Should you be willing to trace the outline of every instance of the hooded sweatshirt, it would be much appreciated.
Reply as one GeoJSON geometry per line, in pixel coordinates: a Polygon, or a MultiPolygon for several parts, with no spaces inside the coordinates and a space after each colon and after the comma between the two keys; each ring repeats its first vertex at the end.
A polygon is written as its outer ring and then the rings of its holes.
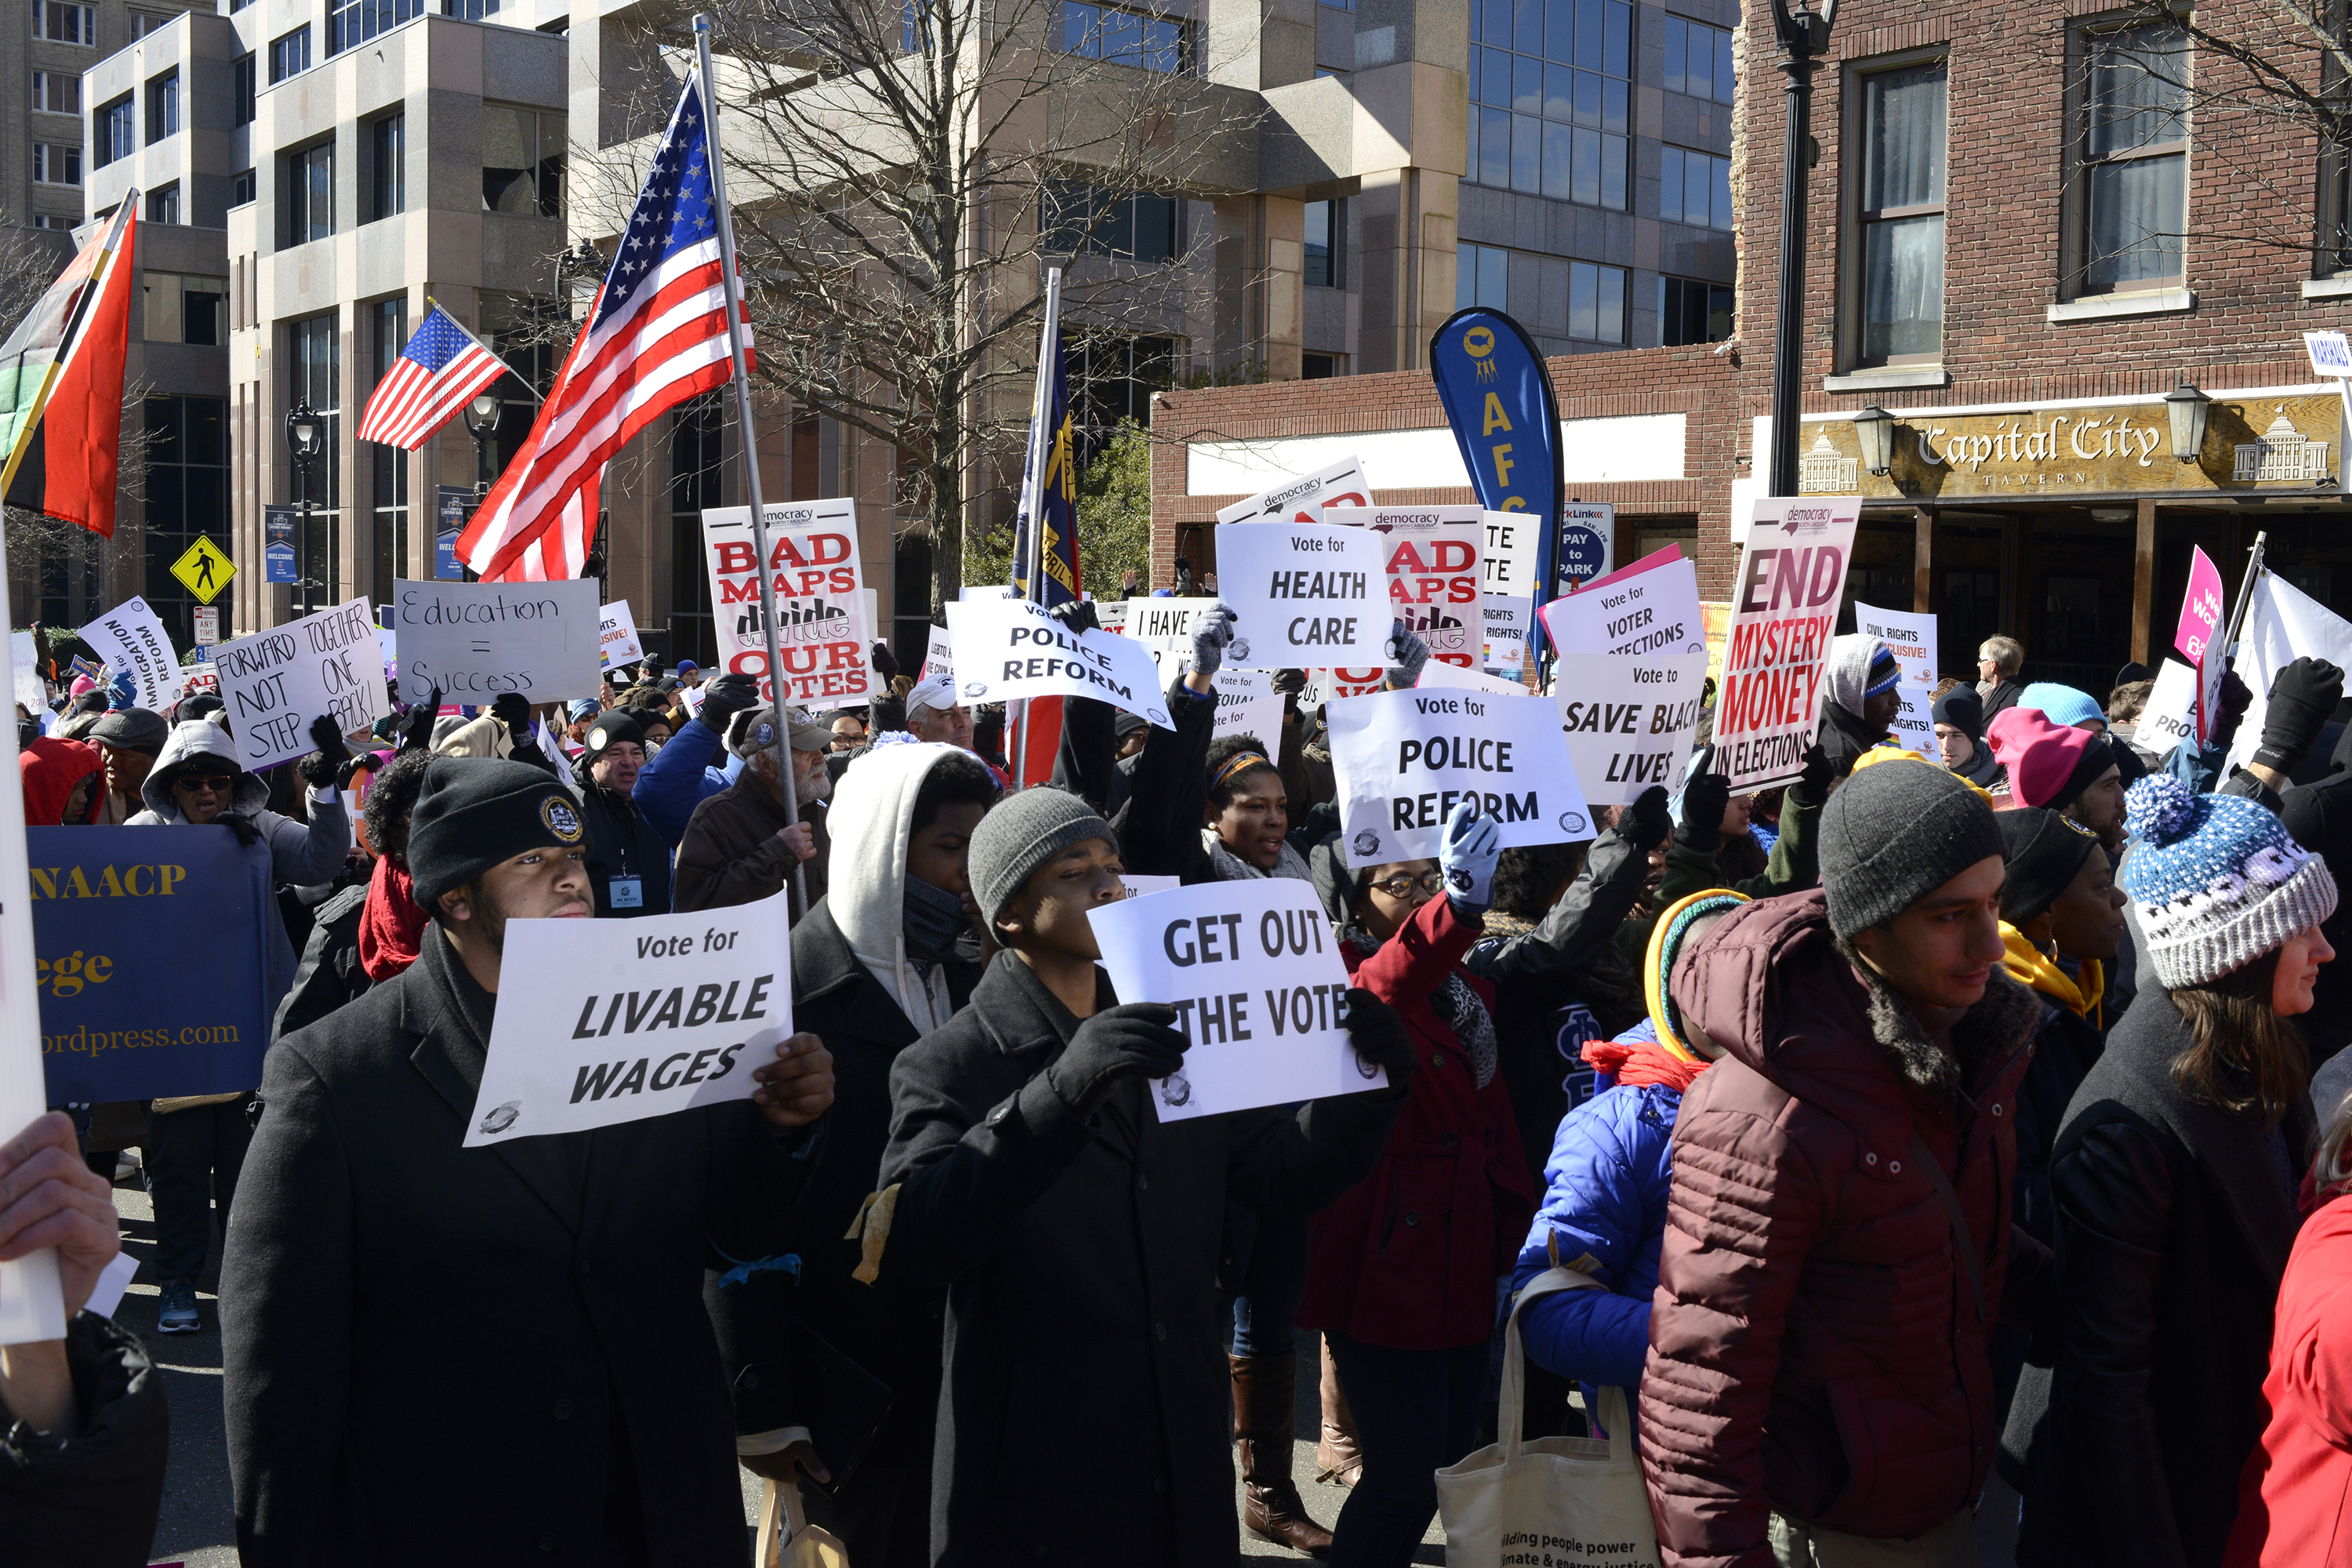
{"type": "Polygon", "coordinates": [[[1818,736],[1837,776],[1846,775],[1861,754],[1889,738],[1884,725],[1874,731],[1862,717],[1872,667],[1884,645],[1877,639],[1860,633],[1834,637],[1823,668],[1824,698],[1818,736]]]}
{"type": "Polygon", "coordinates": [[[103,757],[93,746],[76,741],[41,736],[20,752],[25,818],[30,826],[77,826],[91,824],[105,795],[102,783],[95,786],[78,822],[65,823],[62,815],[76,785],[86,776],[104,773],[103,757]]]}
{"type": "Polygon", "coordinates": [[[835,856],[825,899],[835,922],[855,955],[895,1001],[919,1033],[929,1034],[954,1014],[943,964],[922,965],[909,957],[904,926],[908,848],[916,798],[931,768],[950,756],[971,754],[941,743],[914,742],[875,748],[858,758],[832,805],[828,821],[835,845],[856,847],[835,856]]]}

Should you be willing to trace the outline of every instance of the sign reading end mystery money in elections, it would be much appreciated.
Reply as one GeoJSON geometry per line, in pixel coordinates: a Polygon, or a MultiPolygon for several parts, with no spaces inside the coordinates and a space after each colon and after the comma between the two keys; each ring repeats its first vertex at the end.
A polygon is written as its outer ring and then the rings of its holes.
{"type": "Polygon", "coordinates": [[[1362,528],[1286,522],[1226,525],[1218,530],[1219,595],[1235,612],[1235,636],[1224,657],[1235,666],[1275,669],[1381,663],[1392,620],[1387,580],[1387,552],[1382,536],[1362,528]]]}
{"type": "Polygon", "coordinates": [[[467,1148],[541,1134],[583,1131],[751,1096],[753,1068],[774,1059],[774,1047],[793,1034],[786,894],[744,906],[626,921],[551,919],[512,921],[507,928],[502,986],[477,1103],[463,1142],[467,1148]]]}
{"type": "Polygon", "coordinates": [[[1591,815],[1551,698],[1419,688],[1346,699],[1326,708],[1342,814],[1341,830],[1349,865],[1355,868],[1436,857],[1447,818],[1458,802],[1471,801],[1499,824],[1501,847],[1580,841],[1594,837],[1591,815]]]}
{"type": "Polygon", "coordinates": [[[1076,696],[1095,699],[1134,713],[1160,727],[1172,728],[1151,652],[1133,638],[1092,627],[1076,636],[1029,600],[996,598],[951,603],[946,606],[959,700],[968,705],[1045,696],[1076,696]]]}
{"type": "Polygon", "coordinates": [[[1813,738],[1821,705],[1822,672],[1836,625],[1861,500],[1851,498],[1758,499],[1748,529],[1738,579],[1713,731],[1717,771],[1728,774],[1734,793],[1746,793],[1796,779],[1813,738]]]}
{"type": "Polygon", "coordinates": [[[307,733],[313,719],[329,716],[341,735],[349,736],[369,730],[390,711],[377,630],[365,600],[358,598],[214,649],[213,658],[239,761],[249,771],[257,771],[304,755],[314,749],[307,733]]]}
{"type": "Polygon", "coordinates": [[[1105,966],[1122,1002],[1158,1002],[1177,1009],[1176,1027],[1191,1041],[1180,1070],[1152,1084],[1155,1112],[1162,1122],[1384,1088],[1385,1071],[1359,1058],[1343,1027],[1349,976],[1311,885],[1289,879],[1207,883],[1095,908],[1088,916],[1105,966]]]}

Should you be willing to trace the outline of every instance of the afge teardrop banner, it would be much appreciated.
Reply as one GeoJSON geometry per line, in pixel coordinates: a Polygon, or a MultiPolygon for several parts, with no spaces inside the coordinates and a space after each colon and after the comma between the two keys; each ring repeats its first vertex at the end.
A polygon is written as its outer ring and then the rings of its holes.
{"type": "Polygon", "coordinates": [[[1553,687],[1566,739],[1586,800],[1595,805],[1631,804],[1654,784],[1678,793],[1692,752],[1696,728],[1702,710],[1707,657],[1702,645],[1670,657],[1560,654],[1553,687]]]}
{"type": "MultiPolygon", "coordinates": [[[[766,511],[784,702],[813,709],[863,705],[876,695],[854,500],[833,499],[768,505],[766,511]]],[[[719,657],[727,672],[748,673],[760,680],[763,699],[775,695],[767,676],[756,543],[749,507],[706,510],[702,514],[719,657]]]]}
{"type": "Polygon", "coordinates": [[[1758,499],[1745,538],[1713,731],[1716,770],[1728,774],[1733,793],[1747,793],[1796,779],[1819,720],[1822,670],[1834,631],[1862,501],[1858,497],[1758,499]]]}
{"type": "Polygon", "coordinates": [[[1279,522],[1218,530],[1219,596],[1235,612],[1235,635],[1224,656],[1237,667],[1272,669],[1376,664],[1383,660],[1391,622],[1383,536],[1361,528],[1279,522]]]}
{"type": "Polygon", "coordinates": [[[1430,342],[1431,373],[1479,504],[1487,510],[1527,512],[1538,529],[1534,583],[1514,587],[1543,603],[1557,575],[1557,527],[1562,503],[1560,446],[1562,436],[1556,397],[1543,357],[1521,326],[1507,314],[1483,306],[1458,310],[1437,329],[1430,342]]]}
{"type": "Polygon", "coordinates": [[[1458,801],[1470,800],[1499,824],[1502,847],[1591,839],[1595,832],[1552,699],[1531,695],[1498,695],[1449,688],[1416,689],[1350,698],[1326,708],[1342,815],[1341,830],[1349,865],[1356,868],[1436,856],[1446,819],[1458,801]]]}
{"type": "Polygon", "coordinates": [[[946,605],[959,701],[968,706],[1038,697],[1070,696],[1092,698],[1137,714],[1161,728],[1173,728],[1151,651],[1134,638],[1092,627],[1076,636],[1033,602],[1018,599],[986,599],[946,605]]]}

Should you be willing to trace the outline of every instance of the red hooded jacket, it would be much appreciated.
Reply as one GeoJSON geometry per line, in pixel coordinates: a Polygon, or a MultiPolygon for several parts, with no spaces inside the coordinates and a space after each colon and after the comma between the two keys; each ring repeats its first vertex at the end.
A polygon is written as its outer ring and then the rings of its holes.
{"type": "Polygon", "coordinates": [[[91,825],[106,801],[103,779],[92,788],[85,811],[75,823],[64,823],[61,816],[77,784],[87,775],[104,773],[104,760],[97,749],[79,741],[38,736],[19,753],[26,825],[34,826],[91,825]]]}
{"type": "Polygon", "coordinates": [[[2263,1391],[2269,1415],[2263,1439],[2250,1457],[2242,1481],[2238,1512],[2223,1561],[2225,1568],[2352,1568],[2352,1321],[2341,1305],[2352,1285],[2352,1200],[2339,1195],[2308,1217],[2297,1236],[2278,1295],[2269,1371],[2263,1391]]]}

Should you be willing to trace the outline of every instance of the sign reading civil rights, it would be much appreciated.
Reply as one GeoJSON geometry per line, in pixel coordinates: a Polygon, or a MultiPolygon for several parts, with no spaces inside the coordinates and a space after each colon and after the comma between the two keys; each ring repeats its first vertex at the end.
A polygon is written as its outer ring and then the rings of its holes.
{"type": "Polygon", "coordinates": [[[1311,885],[1281,878],[1202,884],[1096,907],[1087,915],[1107,970],[1122,1002],[1157,1002],[1176,1008],[1176,1027],[1191,1041],[1179,1071],[1152,1083],[1155,1112],[1162,1122],[1385,1088],[1385,1071],[1359,1058],[1345,1031],[1348,972],[1311,885]]]}
{"type": "Polygon", "coordinates": [[[1745,539],[1714,724],[1715,770],[1729,776],[1733,793],[1748,793],[1796,779],[1814,735],[1822,700],[1822,671],[1834,631],[1862,501],[1856,497],[1820,499],[1759,498],[1745,539]]]}
{"type": "Polygon", "coordinates": [[[952,639],[943,626],[927,626],[927,647],[925,659],[917,679],[927,679],[935,675],[952,674],[952,639]]]}
{"type": "Polygon", "coordinates": [[[27,833],[43,1070],[49,1103],[61,1105],[239,1091],[257,1087],[270,1030],[263,933],[273,895],[267,855],[245,851],[226,827],[34,827],[27,833]]]}
{"type": "Polygon", "coordinates": [[[511,691],[535,704],[595,695],[599,689],[602,646],[600,585],[593,578],[534,582],[396,581],[393,588],[402,700],[411,703],[426,700],[437,687],[447,701],[483,706],[511,691]]]}
{"type": "Polygon", "coordinates": [[[1160,727],[1172,728],[1150,652],[1132,638],[1091,627],[1076,637],[1034,603],[1015,598],[951,603],[946,606],[959,700],[967,705],[1050,696],[1090,697],[1134,713],[1160,727]]]}
{"type": "Polygon", "coordinates": [[[605,670],[636,662],[645,655],[627,601],[625,599],[602,606],[600,621],[600,667],[605,670]]]}
{"type": "Polygon", "coordinates": [[[740,907],[622,921],[553,919],[513,921],[508,926],[500,1003],[463,1146],[473,1147],[543,1134],[583,1131],[751,1097],[753,1069],[774,1059],[774,1047],[793,1034],[786,893],[740,907]]]}
{"type": "Polygon", "coordinates": [[[1588,840],[1595,834],[1552,699],[1531,695],[1496,695],[1436,687],[1353,697],[1326,709],[1342,816],[1341,829],[1348,862],[1353,868],[1436,856],[1445,822],[1456,803],[1468,799],[1499,824],[1501,847],[1588,840]]]}
{"type": "Polygon", "coordinates": [[[1703,647],[1694,647],[1666,657],[1561,653],[1552,691],[1581,789],[1591,805],[1629,805],[1654,784],[1679,792],[1702,710],[1706,658],[1703,647]]]}
{"type": "MultiPolygon", "coordinates": [[[[814,709],[864,705],[875,696],[878,679],[873,672],[855,503],[846,498],[768,505],[765,509],[785,703],[814,709]]],[[[719,659],[727,672],[749,673],[760,680],[763,700],[776,695],[768,677],[757,548],[749,507],[707,510],[702,513],[719,659]]]]}
{"type": "Polygon", "coordinates": [[[1370,507],[1372,494],[1357,458],[1351,456],[1312,473],[1287,479],[1255,496],[1220,510],[1216,515],[1218,524],[1284,521],[1308,523],[1319,521],[1321,509],[1327,505],[1370,507]]]}
{"type": "Polygon", "coordinates": [[[179,661],[161,619],[142,597],[133,596],[79,629],[79,635],[104,660],[111,675],[130,674],[136,688],[136,705],[158,712],[178,698],[180,683],[179,661]]]}
{"type": "Polygon", "coordinates": [[[321,715],[331,718],[339,733],[347,737],[368,730],[390,713],[382,650],[366,600],[356,599],[216,647],[212,654],[240,763],[254,772],[307,754],[312,748],[308,733],[311,721],[321,715]]]}
{"type": "Polygon", "coordinates": [[[1361,528],[1277,522],[1219,530],[1219,595],[1235,613],[1235,636],[1224,657],[1235,666],[1273,669],[1380,662],[1390,636],[1391,614],[1387,588],[1386,552],[1381,536],[1361,528]]]}
{"type": "Polygon", "coordinates": [[[1901,677],[1897,690],[1903,705],[1889,728],[1896,742],[1925,759],[1940,763],[1941,754],[1934,734],[1932,693],[1936,681],[1937,616],[1931,614],[1886,610],[1855,601],[1856,630],[1881,641],[1895,658],[1901,677]]]}
{"type": "Polygon", "coordinates": [[[1466,668],[1481,661],[1484,636],[1482,558],[1486,532],[1483,510],[1473,507],[1327,508],[1322,521],[1329,524],[1366,526],[1386,538],[1388,587],[1391,616],[1422,637],[1434,659],[1466,668]]]}

